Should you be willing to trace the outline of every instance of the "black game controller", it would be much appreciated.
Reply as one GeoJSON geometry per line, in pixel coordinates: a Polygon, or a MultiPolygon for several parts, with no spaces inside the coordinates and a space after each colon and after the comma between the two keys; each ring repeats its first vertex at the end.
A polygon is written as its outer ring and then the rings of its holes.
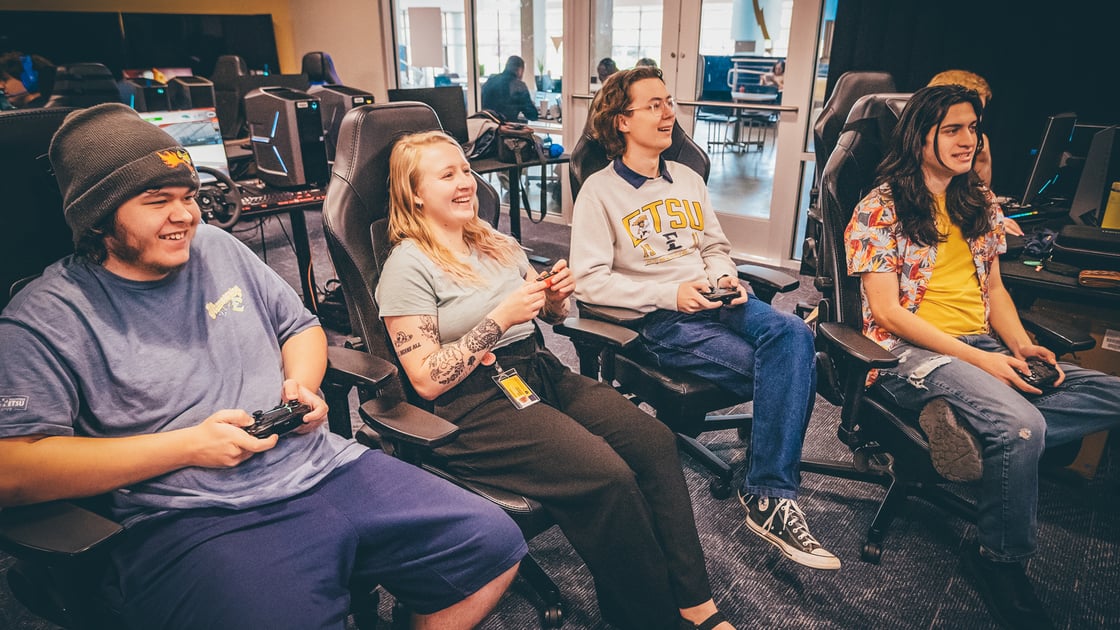
{"type": "Polygon", "coordinates": [[[311,407],[296,400],[291,400],[267,411],[257,411],[253,412],[254,424],[244,428],[246,432],[257,438],[265,438],[274,434],[283,435],[299,427],[303,422],[304,415],[311,411],[311,407]]]}
{"type": "Polygon", "coordinates": [[[1021,375],[1022,379],[1028,384],[1039,389],[1051,388],[1057,380],[1059,375],[1055,366],[1036,357],[1028,357],[1026,361],[1030,369],[1030,373],[1021,375]]]}
{"type": "Polygon", "coordinates": [[[718,288],[707,292],[701,292],[700,295],[709,301],[716,302],[722,302],[724,306],[729,304],[740,295],[738,289],[732,288],[718,288]]]}

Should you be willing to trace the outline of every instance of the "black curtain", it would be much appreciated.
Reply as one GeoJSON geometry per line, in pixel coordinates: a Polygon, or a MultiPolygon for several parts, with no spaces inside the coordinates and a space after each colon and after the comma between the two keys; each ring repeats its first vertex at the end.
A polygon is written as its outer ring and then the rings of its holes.
{"type": "Polygon", "coordinates": [[[1120,104],[1117,99],[1116,51],[1120,46],[1120,3],[1100,0],[1035,1],[1017,2],[1009,0],[944,0],[933,2],[914,0],[839,0],[829,65],[828,92],[840,75],[849,70],[874,70],[891,72],[901,92],[922,88],[935,73],[952,68],[970,70],[986,78],[994,95],[984,119],[993,152],[993,188],[1001,194],[1019,195],[1032,161],[1031,150],[1037,148],[1048,115],[1069,111],[1077,113],[1079,123],[1120,124],[1120,104]]]}

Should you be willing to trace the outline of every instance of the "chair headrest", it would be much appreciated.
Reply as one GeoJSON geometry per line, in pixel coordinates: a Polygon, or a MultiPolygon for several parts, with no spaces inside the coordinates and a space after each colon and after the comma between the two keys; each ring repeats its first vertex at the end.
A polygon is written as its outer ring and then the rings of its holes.
{"type": "Polygon", "coordinates": [[[236,89],[237,85],[237,77],[249,75],[249,70],[247,64],[243,58],[237,55],[221,55],[216,61],[214,69],[209,79],[213,82],[216,89],[236,89]]]}
{"type": "Polygon", "coordinates": [[[56,70],[54,86],[46,107],[87,107],[108,102],[121,102],[121,93],[112,73],[106,66],[100,63],[76,63],[60,66],[56,70]]]}
{"type": "Polygon", "coordinates": [[[838,139],[851,109],[859,98],[867,94],[896,92],[896,87],[893,78],[889,73],[853,71],[844,73],[838,80],[831,95],[814,125],[814,138],[818,169],[822,168],[838,139]]]}
{"type": "Polygon", "coordinates": [[[302,73],[308,77],[310,83],[315,84],[341,84],[342,82],[337,73],[331,57],[329,53],[316,51],[318,52],[309,52],[304,55],[302,59],[302,73]]]}
{"type": "MultiPolygon", "coordinates": [[[[589,176],[607,166],[611,162],[602,146],[590,133],[590,118],[583,132],[572,152],[569,168],[569,176],[573,199],[577,197],[582,184],[589,176]]],[[[684,164],[699,174],[706,182],[710,172],[710,161],[705,151],[688,136],[676,120],[672,132],[672,143],[662,154],[666,160],[674,161],[684,164]]]]}

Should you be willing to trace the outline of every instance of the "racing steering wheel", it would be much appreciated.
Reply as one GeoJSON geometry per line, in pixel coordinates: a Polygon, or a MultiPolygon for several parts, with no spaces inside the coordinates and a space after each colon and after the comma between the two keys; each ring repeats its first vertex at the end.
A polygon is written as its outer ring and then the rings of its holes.
{"type": "Polygon", "coordinates": [[[227,175],[221,171],[207,166],[196,166],[196,170],[200,173],[205,173],[214,177],[216,181],[203,184],[196,195],[196,200],[199,206],[203,219],[206,223],[228,231],[239,221],[242,212],[241,195],[235,182],[227,175]]]}

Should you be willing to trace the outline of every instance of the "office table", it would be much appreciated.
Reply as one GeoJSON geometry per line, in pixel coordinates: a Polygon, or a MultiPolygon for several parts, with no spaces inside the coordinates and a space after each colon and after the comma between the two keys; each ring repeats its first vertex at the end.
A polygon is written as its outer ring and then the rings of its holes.
{"type": "MultiPolygon", "coordinates": [[[[546,179],[545,167],[550,165],[565,164],[570,161],[570,154],[564,153],[559,156],[547,158],[543,166],[539,161],[523,162],[520,166],[515,163],[503,162],[493,158],[480,159],[471,161],[471,169],[480,174],[484,174],[504,171],[507,175],[509,183],[509,208],[510,234],[519,242],[521,241],[520,208],[522,195],[521,180],[521,174],[524,169],[535,167],[542,167],[542,180],[540,200],[542,212],[547,208],[547,187],[544,183],[546,179]]],[[[494,218],[493,224],[496,229],[500,216],[500,212],[494,218]]]]}
{"type": "Polygon", "coordinates": [[[1036,298],[1041,298],[1086,304],[1120,306],[1120,288],[1092,288],[1079,285],[1077,278],[1051,273],[1042,268],[1025,265],[1019,258],[1000,258],[1001,278],[1013,297],[1017,306],[1022,309],[1029,308],[1036,298]]]}

